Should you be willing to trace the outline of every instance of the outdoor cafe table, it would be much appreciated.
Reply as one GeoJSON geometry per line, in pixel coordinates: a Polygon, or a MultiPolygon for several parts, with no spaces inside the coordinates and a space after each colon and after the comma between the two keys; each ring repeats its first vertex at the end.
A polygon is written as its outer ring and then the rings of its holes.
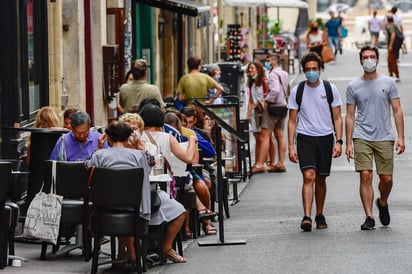
{"type": "Polygon", "coordinates": [[[149,176],[150,186],[156,188],[157,186],[161,187],[159,188],[164,191],[170,195],[170,183],[172,180],[171,176],[168,174],[163,174],[159,175],[151,175],[149,176]]]}

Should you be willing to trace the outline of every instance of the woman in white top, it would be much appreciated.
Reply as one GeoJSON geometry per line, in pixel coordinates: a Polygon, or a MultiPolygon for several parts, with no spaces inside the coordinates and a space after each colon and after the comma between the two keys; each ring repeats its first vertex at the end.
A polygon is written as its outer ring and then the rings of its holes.
{"type": "Polygon", "coordinates": [[[373,16],[373,17],[369,19],[368,24],[368,29],[370,33],[371,37],[371,44],[376,46],[377,48],[379,45],[379,37],[380,31],[382,27],[382,21],[381,19],[377,17],[377,11],[374,11],[373,16]]]}
{"type": "MultiPolygon", "coordinates": [[[[321,58],[322,56],[322,50],[324,45],[325,47],[326,43],[326,38],[323,31],[319,29],[318,25],[316,21],[314,21],[310,23],[307,33],[306,37],[307,49],[312,52],[316,52],[321,58]]],[[[324,64],[322,60],[321,68],[324,70],[324,64]]]]}
{"type": "Polygon", "coordinates": [[[268,90],[266,74],[264,67],[258,60],[249,64],[247,69],[248,75],[247,94],[248,92],[249,97],[246,116],[251,125],[251,131],[252,131],[256,141],[255,158],[255,163],[252,169],[252,173],[260,173],[266,170],[264,163],[268,153],[262,153],[262,144],[265,140],[260,139],[263,135],[261,133],[262,128],[268,128],[268,121],[270,118],[266,110],[263,106],[263,101],[267,94],[268,90]],[[265,154],[266,157],[262,155],[265,154]]]}

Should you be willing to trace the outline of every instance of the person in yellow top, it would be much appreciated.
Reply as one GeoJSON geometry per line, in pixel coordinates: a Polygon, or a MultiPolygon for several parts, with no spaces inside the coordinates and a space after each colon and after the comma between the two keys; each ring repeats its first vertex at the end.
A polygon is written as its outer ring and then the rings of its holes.
{"type": "Polygon", "coordinates": [[[193,56],[188,59],[187,63],[189,71],[190,72],[181,77],[178,83],[177,90],[177,95],[179,101],[185,100],[187,104],[191,103],[192,99],[197,98],[202,98],[199,100],[211,105],[222,93],[225,89],[221,85],[217,83],[215,79],[204,73],[201,73],[200,71],[202,63],[201,58],[193,56]],[[216,88],[217,90],[213,97],[207,100],[206,100],[208,89],[216,88]]]}

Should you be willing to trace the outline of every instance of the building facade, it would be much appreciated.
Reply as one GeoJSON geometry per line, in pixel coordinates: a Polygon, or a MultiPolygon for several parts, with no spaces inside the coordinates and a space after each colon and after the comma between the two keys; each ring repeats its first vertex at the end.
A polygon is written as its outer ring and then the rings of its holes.
{"type": "Polygon", "coordinates": [[[2,158],[14,158],[21,154],[27,132],[13,129],[31,127],[37,112],[43,106],[50,105],[61,115],[66,108],[74,107],[88,112],[91,116],[94,125],[104,125],[116,116],[115,96],[133,59],[146,58],[151,66],[148,81],[159,86],[163,96],[173,96],[178,79],[185,73],[187,57],[197,54],[209,63],[213,54],[213,41],[210,37],[211,1],[169,0],[42,0],[0,0],[0,34],[8,40],[0,44],[0,60],[5,68],[0,76],[0,123],[1,149],[0,153],[2,158]]]}

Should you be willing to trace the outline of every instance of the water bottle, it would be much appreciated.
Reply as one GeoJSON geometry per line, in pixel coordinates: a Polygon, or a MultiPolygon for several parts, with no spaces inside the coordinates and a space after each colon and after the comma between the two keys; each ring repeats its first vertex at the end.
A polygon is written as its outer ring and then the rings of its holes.
{"type": "Polygon", "coordinates": [[[164,173],[164,156],[161,151],[161,147],[158,147],[158,151],[156,157],[156,165],[154,167],[154,175],[160,175],[164,173]]]}

